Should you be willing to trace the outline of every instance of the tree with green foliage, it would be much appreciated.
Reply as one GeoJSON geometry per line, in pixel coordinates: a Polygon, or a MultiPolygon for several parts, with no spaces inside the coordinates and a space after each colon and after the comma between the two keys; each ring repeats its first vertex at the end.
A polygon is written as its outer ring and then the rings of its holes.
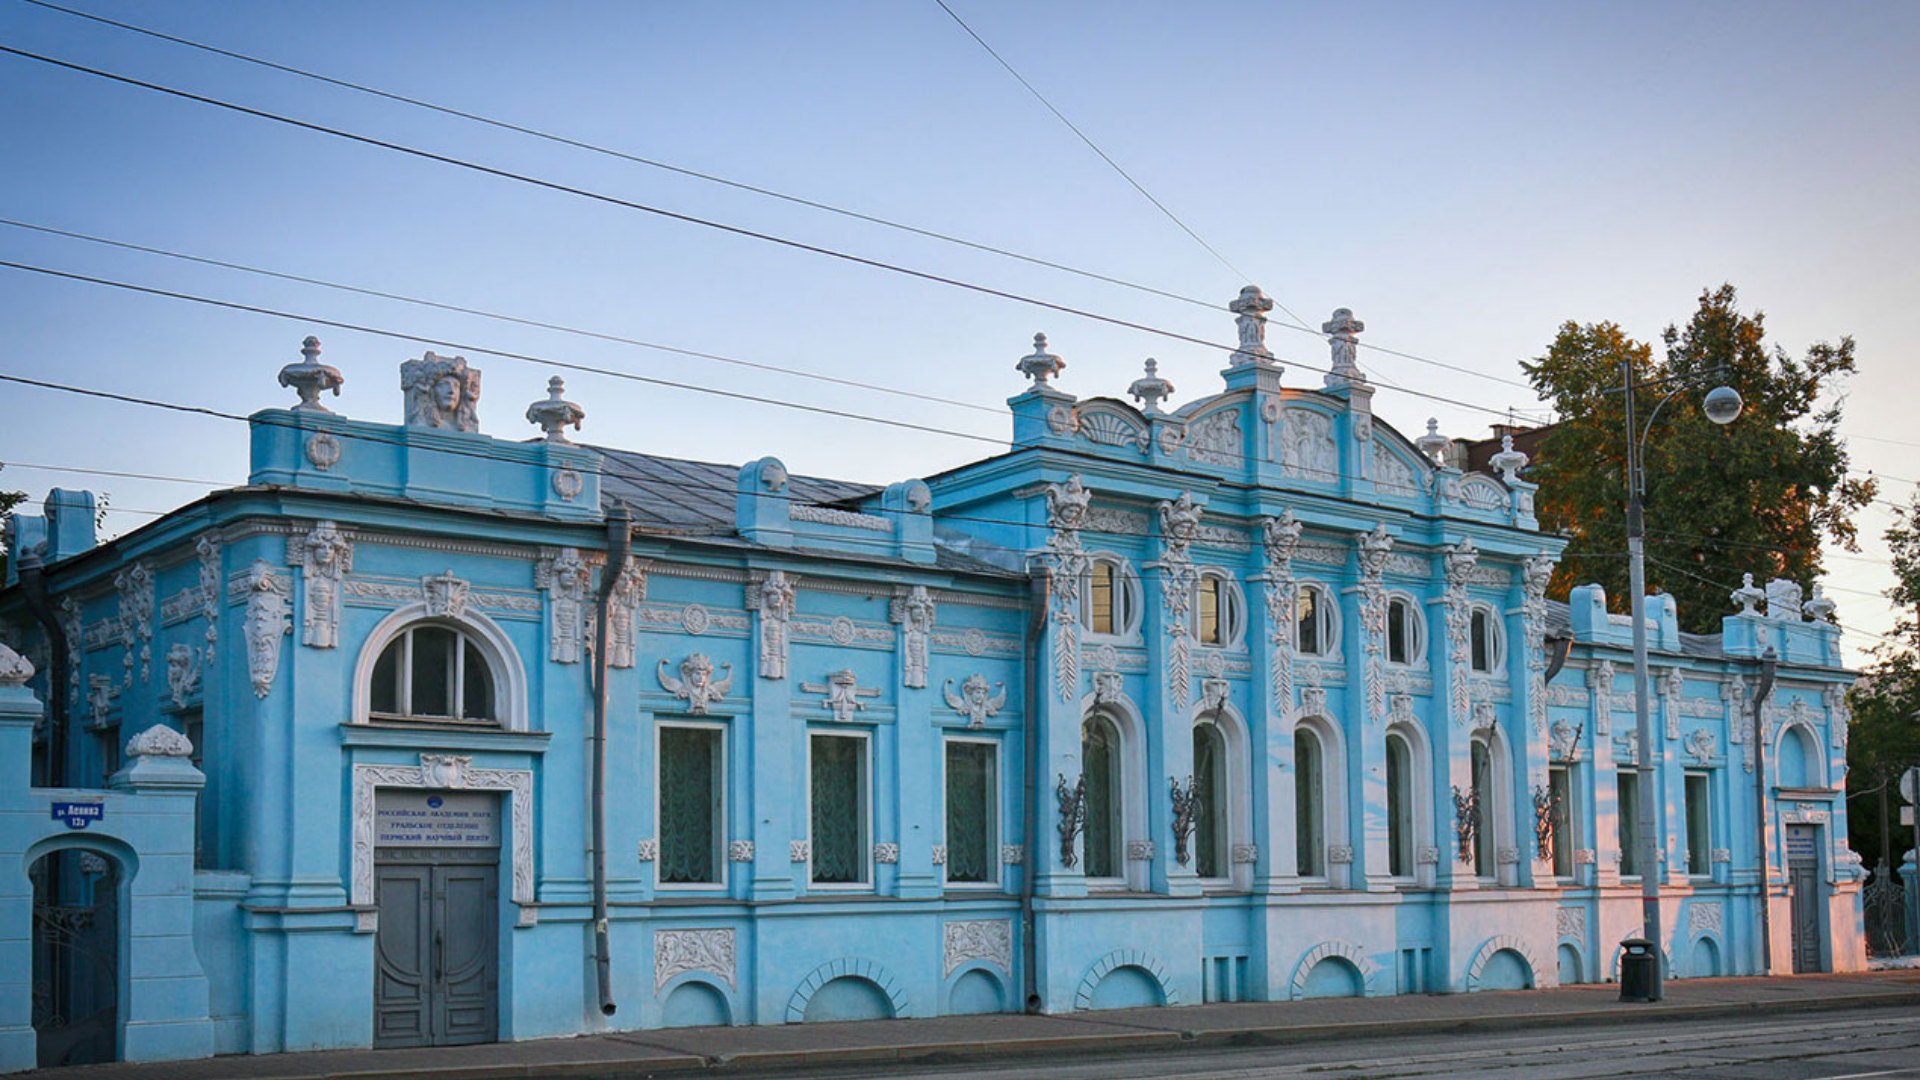
{"type": "MultiPolygon", "coordinates": [[[[0,491],[0,520],[10,514],[13,508],[26,501],[28,496],[25,491],[0,491]]],[[[0,535],[0,581],[4,581],[8,564],[11,553],[8,549],[4,535],[0,535]]],[[[4,469],[4,465],[0,463],[0,469],[4,469]]]]}
{"type": "Polygon", "coordinates": [[[1645,443],[1647,576],[1650,589],[1675,595],[1683,630],[1714,633],[1728,608],[1728,585],[1748,570],[1760,581],[1781,576],[1807,586],[1820,574],[1823,539],[1857,551],[1854,514],[1875,495],[1875,481],[1847,477],[1848,454],[1837,430],[1841,416],[1840,381],[1855,370],[1853,339],[1814,344],[1800,360],[1765,341],[1763,314],[1740,312],[1732,285],[1704,291],[1688,324],[1666,328],[1663,359],[1612,322],[1564,324],[1546,354],[1522,365],[1536,390],[1561,419],[1545,431],[1528,477],[1541,485],[1536,504],[1542,527],[1571,538],[1551,587],[1560,597],[1573,585],[1598,581],[1618,611],[1628,605],[1625,531],[1627,435],[1624,394],[1606,392],[1623,384],[1623,365],[1632,364],[1638,382],[1692,374],[1699,378],[1639,390],[1635,402],[1638,426],[1649,431],[1645,443]],[[1737,389],[1746,405],[1739,419],[1724,428],[1711,423],[1697,406],[1706,391],[1721,383],[1737,389]]]}
{"type": "Polygon", "coordinates": [[[1884,593],[1897,611],[1894,632],[1874,650],[1875,661],[1848,698],[1852,714],[1847,748],[1851,846],[1872,866],[1886,853],[1896,867],[1912,840],[1912,830],[1897,827],[1898,797],[1889,790],[1907,768],[1920,766],[1920,491],[1909,506],[1895,511],[1895,522],[1885,533],[1896,583],[1884,593]],[[1884,849],[1881,816],[1885,809],[1893,843],[1884,849]]]}

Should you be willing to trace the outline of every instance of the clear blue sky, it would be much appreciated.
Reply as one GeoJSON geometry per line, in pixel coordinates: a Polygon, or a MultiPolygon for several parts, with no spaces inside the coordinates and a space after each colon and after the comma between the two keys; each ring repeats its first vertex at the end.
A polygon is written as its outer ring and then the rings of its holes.
{"type": "MultiPolygon", "coordinates": [[[[1337,305],[1355,308],[1373,341],[1513,380],[1564,320],[1615,320],[1646,340],[1689,314],[1701,288],[1731,280],[1787,349],[1854,334],[1863,371],[1848,387],[1847,431],[1920,444],[1912,388],[1919,373],[1920,4],[1046,4],[948,0],[965,19],[1140,182],[1284,305],[1316,325],[1337,305]]],[[[0,56],[0,216],[997,406],[1022,385],[1012,366],[1039,329],[1070,362],[1062,386],[1081,396],[1121,393],[1150,354],[1187,399],[1218,388],[1219,353],[580,200],[0,56]]],[[[90,11],[449,105],[1208,299],[1229,300],[1242,282],[1111,172],[929,0],[822,4],[180,3],[69,0],[90,11]]],[[[0,42],[434,150],[1227,342],[1226,316],[420,112],[3,0],[0,42]]],[[[398,421],[397,363],[425,347],[0,271],[1,368],[240,413],[293,400],[273,379],[311,329],[349,381],[336,407],[354,417],[398,421]]],[[[1004,417],[429,311],[0,228],[0,257],[1000,437],[1004,417]]],[[[983,445],[577,374],[569,395],[588,409],[588,440],[732,463],[774,452],[794,470],[878,482],[939,470],[982,452],[983,445]]],[[[166,473],[231,483],[245,478],[243,426],[10,387],[0,391],[0,460],[166,473]]],[[[1863,516],[1867,559],[1830,562],[1842,618],[1874,631],[1890,625],[1883,589],[1885,506],[1863,516]]],[[[1498,407],[1538,408],[1527,390],[1363,351],[1378,380],[1498,407]]],[[[476,356],[486,373],[483,428],[514,438],[550,371],[476,356]]],[[[198,494],[192,487],[6,469],[0,486],[94,486],[125,508],[166,509],[198,494]]],[[[1488,415],[1382,390],[1376,408],[1401,429],[1480,435],[1488,415]]],[[[1856,466],[1920,480],[1920,447],[1855,439],[1856,466]]],[[[1269,338],[1282,358],[1325,364],[1318,340],[1276,328],[1269,338]]],[[[1912,485],[1887,482],[1882,498],[1905,503],[1912,485]]],[[[111,533],[150,520],[122,512],[111,533]]]]}

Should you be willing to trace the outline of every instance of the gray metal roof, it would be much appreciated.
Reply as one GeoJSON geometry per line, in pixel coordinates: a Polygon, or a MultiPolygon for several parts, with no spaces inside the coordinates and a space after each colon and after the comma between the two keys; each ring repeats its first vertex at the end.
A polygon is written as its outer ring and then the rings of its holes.
{"type": "MultiPolygon", "coordinates": [[[[736,525],[735,505],[739,466],[694,461],[595,446],[590,448],[605,455],[601,492],[603,506],[610,507],[614,501],[624,502],[631,510],[635,526],[641,530],[703,535],[731,535],[736,525]]],[[[799,503],[834,505],[878,494],[882,487],[813,477],[789,476],[787,495],[799,503]]]]}

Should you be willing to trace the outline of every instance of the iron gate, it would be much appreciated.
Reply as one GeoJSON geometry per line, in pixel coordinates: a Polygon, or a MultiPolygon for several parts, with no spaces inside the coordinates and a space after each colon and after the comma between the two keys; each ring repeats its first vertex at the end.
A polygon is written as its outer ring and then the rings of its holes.
{"type": "Polygon", "coordinates": [[[48,854],[35,862],[29,873],[33,883],[31,1020],[36,1033],[38,1066],[45,1067],[111,1062],[116,1059],[118,1026],[118,910],[119,874],[114,860],[94,852],[68,849],[48,854]]]}
{"type": "Polygon", "coordinates": [[[1868,954],[1877,957],[1906,956],[1915,943],[1909,941],[1904,890],[1903,884],[1883,858],[1862,891],[1868,954]]]}

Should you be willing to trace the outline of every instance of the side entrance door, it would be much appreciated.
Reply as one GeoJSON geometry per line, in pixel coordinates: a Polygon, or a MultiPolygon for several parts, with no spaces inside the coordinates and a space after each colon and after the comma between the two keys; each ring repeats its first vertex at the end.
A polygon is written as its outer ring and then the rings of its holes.
{"type": "Polygon", "coordinates": [[[1823,971],[1821,941],[1818,826],[1790,824],[1787,828],[1787,866],[1790,889],[1793,950],[1793,972],[1800,973],[1823,971]]]}
{"type": "Polygon", "coordinates": [[[473,850],[410,849],[404,859],[382,860],[376,871],[377,934],[374,998],[376,1047],[435,1046],[487,1042],[497,1039],[497,864],[478,860],[473,850]]]}

